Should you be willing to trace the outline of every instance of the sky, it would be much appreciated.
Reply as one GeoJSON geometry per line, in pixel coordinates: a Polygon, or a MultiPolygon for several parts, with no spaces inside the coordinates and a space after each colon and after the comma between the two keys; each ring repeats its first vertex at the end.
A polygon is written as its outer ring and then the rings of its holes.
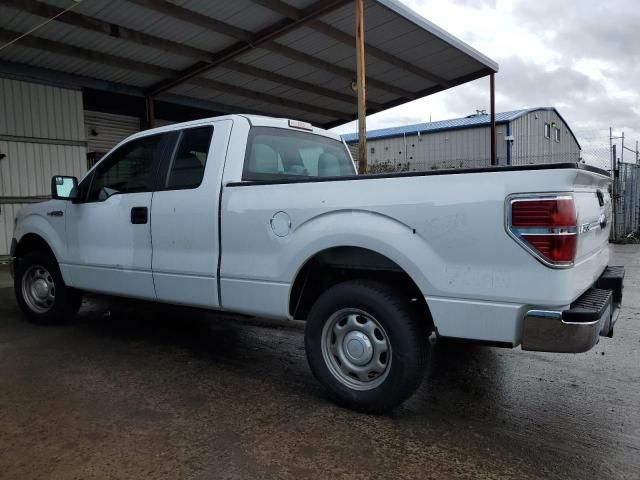
{"type": "MultiPolygon", "coordinates": [[[[496,108],[498,112],[530,107],[552,106],[557,108],[574,132],[583,148],[583,155],[588,163],[601,163],[608,157],[609,127],[614,128],[614,135],[625,134],[625,145],[635,150],[636,140],[640,140],[640,0],[449,0],[401,0],[410,8],[499,63],[500,70],[496,77],[496,108]]],[[[467,116],[479,109],[489,109],[489,82],[488,77],[367,117],[367,130],[467,116]]],[[[357,124],[352,122],[335,129],[339,133],[356,132],[357,124]]],[[[625,162],[635,158],[635,154],[625,150],[625,162]]]]}

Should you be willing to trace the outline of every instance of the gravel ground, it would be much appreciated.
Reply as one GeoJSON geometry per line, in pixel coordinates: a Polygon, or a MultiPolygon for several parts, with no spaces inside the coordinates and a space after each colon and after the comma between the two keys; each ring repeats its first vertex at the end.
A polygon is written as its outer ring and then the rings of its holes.
{"type": "Polygon", "coordinates": [[[432,367],[419,392],[391,416],[367,416],[342,409],[329,402],[306,366],[302,329],[253,321],[223,319],[197,311],[93,297],[86,301],[77,319],[62,327],[39,327],[23,322],[5,276],[0,275],[0,479],[187,478],[395,478],[640,479],[640,246],[615,246],[612,264],[625,264],[627,271],[624,306],[614,339],[604,339],[590,352],[577,355],[546,354],[482,347],[439,345],[434,350],[432,367]]]}

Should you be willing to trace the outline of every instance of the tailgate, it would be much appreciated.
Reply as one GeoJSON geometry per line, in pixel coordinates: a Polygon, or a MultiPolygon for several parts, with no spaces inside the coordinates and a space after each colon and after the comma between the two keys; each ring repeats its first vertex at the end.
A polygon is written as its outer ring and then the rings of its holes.
{"type": "Polygon", "coordinates": [[[581,172],[574,186],[574,196],[577,218],[578,241],[576,255],[576,263],[597,253],[608,246],[612,217],[612,206],[609,191],[609,178],[590,172],[581,172]]]}

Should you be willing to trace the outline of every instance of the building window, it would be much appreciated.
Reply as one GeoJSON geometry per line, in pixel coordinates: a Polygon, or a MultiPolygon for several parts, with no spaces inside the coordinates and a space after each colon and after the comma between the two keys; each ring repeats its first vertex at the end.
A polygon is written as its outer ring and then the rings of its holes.
{"type": "Polygon", "coordinates": [[[545,123],[544,126],[544,132],[545,138],[551,138],[551,126],[549,123],[545,123]]]}
{"type": "Polygon", "coordinates": [[[370,153],[373,154],[375,153],[375,147],[371,147],[370,149],[370,153]]]}
{"type": "Polygon", "coordinates": [[[555,130],[555,140],[556,142],[560,142],[560,134],[561,136],[560,130],[561,129],[557,128],[555,130]]]}

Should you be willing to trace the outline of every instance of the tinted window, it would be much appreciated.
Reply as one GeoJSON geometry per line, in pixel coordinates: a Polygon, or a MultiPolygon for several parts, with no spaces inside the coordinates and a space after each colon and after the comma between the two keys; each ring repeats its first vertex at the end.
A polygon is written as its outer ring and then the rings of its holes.
{"type": "Polygon", "coordinates": [[[204,173],[213,130],[212,126],[208,126],[184,130],[181,135],[175,155],[173,159],[167,183],[167,188],[194,188],[199,186],[202,180],[204,173]]]}
{"type": "Polygon", "coordinates": [[[243,175],[243,180],[265,180],[283,178],[346,176],[355,174],[355,170],[347,150],[343,143],[326,137],[309,133],[277,128],[263,127],[255,127],[250,132],[245,159],[243,175]]]}
{"type": "Polygon", "coordinates": [[[153,167],[155,159],[159,156],[160,146],[162,135],[153,135],[131,141],[121,146],[96,167],[93,180],[88,198],[89,201],[104,200],[117,193],[129,193],[151,191],[153,180],[153,167]]]}

